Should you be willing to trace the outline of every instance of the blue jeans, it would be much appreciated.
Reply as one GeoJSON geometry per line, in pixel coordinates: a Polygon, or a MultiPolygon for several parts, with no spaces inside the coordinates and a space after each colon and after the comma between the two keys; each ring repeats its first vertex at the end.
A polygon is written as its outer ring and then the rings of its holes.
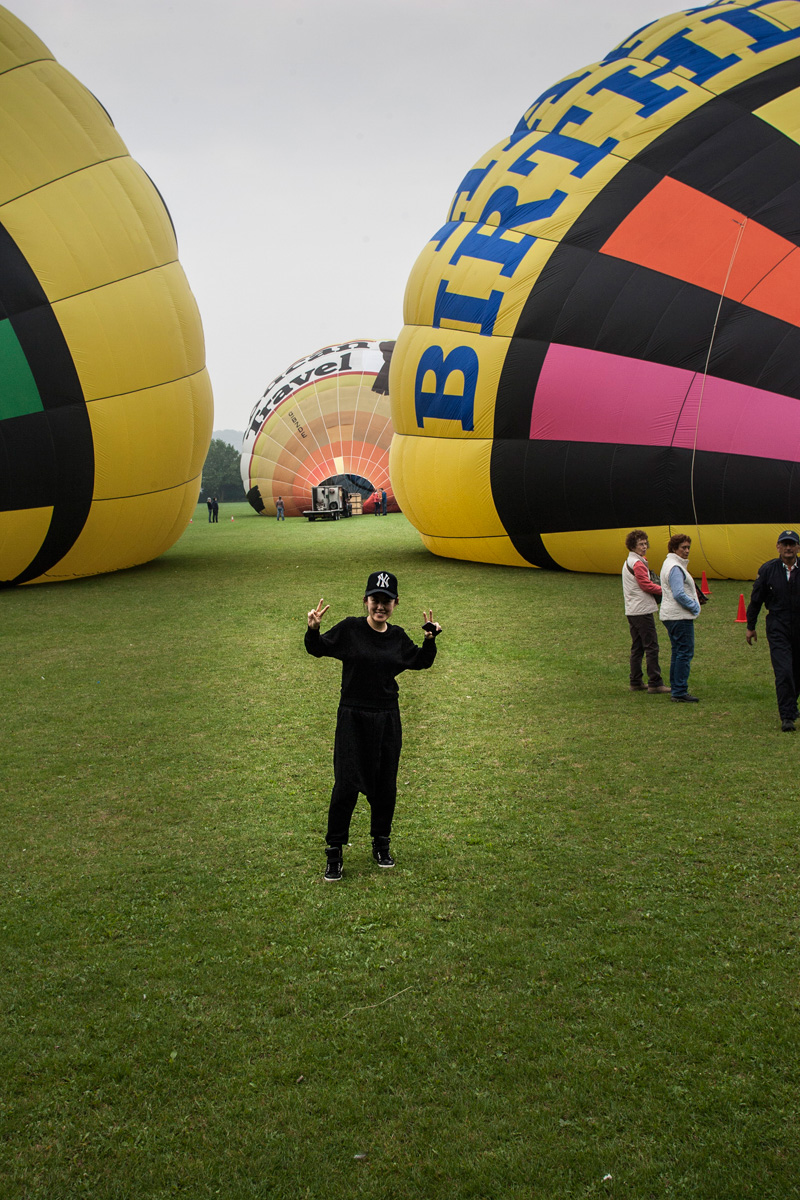
{"type": "Polygon", "coordinates": [[[684,619],[663,621],[671,641],[672,653],[670,667],[670,689],[673,697],[685,695],[688,691],[688,685],[691,663],[694,652],[694,619],[684,619]]]}

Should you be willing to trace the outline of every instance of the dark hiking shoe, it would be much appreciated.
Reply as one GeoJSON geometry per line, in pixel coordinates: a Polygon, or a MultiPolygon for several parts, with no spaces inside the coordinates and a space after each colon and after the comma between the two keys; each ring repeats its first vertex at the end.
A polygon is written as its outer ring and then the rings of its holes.
{"type": "Polygon", "coordinates": [[[372,856],[379,867],[384,868],[393,868],[396,864],[389,851],[389,843],[388,839],[384,840],[373,839],[372,856]]]}
{"type": "Polygon", "coordinates": [[[672,701],[682,703],[695,703],[699,702],[697,697],[692,695],[687,692],[681,695],[676,696],[672,696],[672,701]]]}
{"type": "Polygon", "coordinates": [[[643,691],[647,690],[647,686],[643,682],[638,684],[630,684],[630,691],[634,692],[643,691]]]}
{"type": "Polygon", "coordinates": [[[795,732],[796,730],[795,722],[788,719],[782,720],[782,725],[781,727],[783,732],[795,732]]]}
{"type": "Polygon", "coordinates": [[[343,856],[341,847],[326,847],[327,862],[327,866],[324,877],[324,881],[341,881],[343,874],[343,856]]]}

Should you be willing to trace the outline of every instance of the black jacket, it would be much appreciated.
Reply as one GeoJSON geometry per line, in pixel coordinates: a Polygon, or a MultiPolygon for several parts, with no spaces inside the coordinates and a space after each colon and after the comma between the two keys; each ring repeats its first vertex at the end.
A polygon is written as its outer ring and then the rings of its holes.
{"type": "Polygon", "coordinates": [[[786,571],[780,558],[775,558],[764,563],[760,568],[752,589],[750,601],[746,614],[747,629],[753,631],[761,608],[764,604],[768,610],[767,625],[767,635],[771,627],[778,628],[800,640],[800,564],[793,570],[791,584],[787,578],[786,571]]]}
{"type": "Polygon", "coordinates": [[[347,617],[324,634],[310,628],[306,629],[304,646],[313,657],[331,657],[343,662],[340,704],[350,707],[378,710],[397,709],[399,688],[394,677],[407,670],[429,669],[435,659],[437,650],[435,640],[426,638],[421,647],[417,646],[400,626],[387,625],[385,633],[374,632],[365,617],[347,617]]]}

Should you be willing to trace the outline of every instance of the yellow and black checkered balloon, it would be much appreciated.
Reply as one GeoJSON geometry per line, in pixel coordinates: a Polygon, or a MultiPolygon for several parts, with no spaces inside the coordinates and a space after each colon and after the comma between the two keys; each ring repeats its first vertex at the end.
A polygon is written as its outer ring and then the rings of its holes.
{"type": "Polygon", "coordinates": [[[213,417],[200,316],[180,265],[171,220],[157,189],[130,156],[102,105],[54,59],[44,44],[7,10],[0,8],[0,573],[0,586],[75,578],[139,564],[158,556],[180,536],[196,503],[213,417]]]}

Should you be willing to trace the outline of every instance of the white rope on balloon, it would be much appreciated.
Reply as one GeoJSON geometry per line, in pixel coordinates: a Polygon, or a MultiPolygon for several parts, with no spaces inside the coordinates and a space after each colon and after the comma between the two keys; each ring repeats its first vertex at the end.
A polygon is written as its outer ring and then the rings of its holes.
{"type": "Polygon", "coordinates": [[[691,498],[695,526],[701,550],[707,562],[711,565],[703,545],[701,529],[698,519],[696,504],[694,483],[695,475],[695,464],[700,417],[708,371],[722,306],[731,274],[742,240],[748,218],[746,216],[743,221],[735,221],[739,228],[727,272],[721,292],[710,339],[701,382],[700,394],[698,402],[691,462],[690,484],[691,498]]]}

